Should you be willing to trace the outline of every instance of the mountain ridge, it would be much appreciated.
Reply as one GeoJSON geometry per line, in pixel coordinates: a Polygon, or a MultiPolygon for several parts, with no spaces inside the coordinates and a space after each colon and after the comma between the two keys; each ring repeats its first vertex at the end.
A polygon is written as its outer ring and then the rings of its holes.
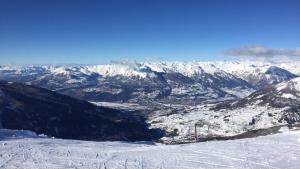
{"type": "Polygon", "coordinates": [[[228,61],[204,62],[193,62],[118,62],[105,65],[71,66],[53,66],[45,65],[39,66],[35,65],[29,66],[0,66],[0,79],[25,83],[42,87],[78,98],[90,101],[104,101],[125,102],[140,103],[145,100],[154,102],[167,103],[173,102],[177,103],[198,104],[205,102],[211,102],[234,99],[243,97],[256,90],[267,86],[271,84],[275,84],[292,79],[298,75],[289,71],[292,70],[300,75],[300,69],[287,64],[275,64],[260,62],[232,62],[228,61]]]}

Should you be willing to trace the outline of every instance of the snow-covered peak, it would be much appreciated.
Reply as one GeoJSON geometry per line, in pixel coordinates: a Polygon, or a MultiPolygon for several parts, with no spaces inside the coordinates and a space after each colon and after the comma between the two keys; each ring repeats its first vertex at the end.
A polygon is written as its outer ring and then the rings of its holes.
{"type": "Polygon", "coordinates": [[[142,66],[140,65],[135,65],[117,64],[110,64],[106,65],[102,65],[86,66],[85,69],[86,74],[87,72],[87,71],[91,73],[97,73],[104,76],[115,76],[119,75],[133,77],[146,78],[147,76],[147,72],[143,71],[144,70],[142,66]]]}
{"type": "MultiPolygon", "coordinates": [[[[146,78],[146,72],[143,71],[145,67],[149,68],[152,71],[165,73],[172,72],[180,73],[184,75],[189,77],[200,74],[205,73],[214,75],[216,73],[227,73],[232,74],[243,79],[247,78],[249,74],[250,75],[265,74],[270,68],[275,66],[279,68],[284,69],[288,66],[284,65],[278,65],[273,63],[257,61],[253,62],[247,61],[240,62],[232,61],[166,61],[162,62],[154,62],[128,63],[124,63],[120,64],[118,63],[114,63],[106,65],[87,66],[88,71],[92,72],[96,72],[102,75],[109,76],[121,75],[128,76],[138,76],[142,78],[146,78]]],[[[287,72],[291,69],[295,72],[300,72],[300,68],[297,68],[297,66],[289,66],[286,72],[287,72]]]]}
{"type": "Polygon", "coordinates": [[[216,62],[215,65],[226,72],[233,74],[241,75],[250,74],[264,73],[271,65],[270,63],[260,62],[237,62],[226,61],[222,62],[216,62]]]}
{"type": "Polygon", "coordinates": [[[50,66],[49,71],[55,75],[61,74],[65,75],[69,74],[69,72],[66,67],[51,67],[50,66]]]}
{"type": "Polygon", "coordinates": [[[270,67],[269,67],[267,71],[265,73],[269,75],[278,76],[285,79],[291,79],[296,77],[297,76],[288,71],[277,66],[272,66],[270,67]]]}
{"type": "Polygon", "coordinates": [[[9,65],[0,67],[0,72],[24,75],[29,75],[33,73],[49,73],[56,75],[71,75],[75,74],[77,75],[81,74],[85,75],[98,74],[104,77],[117,76],[144,78],[155,76],[155,72],[168,73],[179,73],[188,77],[192,77],[204,74],[204,73],[213,75],[217,74],[223,76],[230,76],[232,75],[248,82],[254,86],[261,86],[263,87],[268,84],[274,84],[291,79],[293,74],[300,75],[300,66],[296,63],[283,63],[279,64],[257,61],[256,62],[244,61],[236,62],[238,61],[173,61],[151,62],[131,62],[120,62],[103,65],[73,66],[27,66],[19,66],[9,65]]]}
{"type": "Polygon", "coordinates": [[[200,74],[204,71],[203,70],[196,62],[161,62],[159,63],[144,63],[145,65],[149,67],[153,70],[159,72],[173,72],[180,73],[187,76],[191,76],[196,74],[200,74]]]}

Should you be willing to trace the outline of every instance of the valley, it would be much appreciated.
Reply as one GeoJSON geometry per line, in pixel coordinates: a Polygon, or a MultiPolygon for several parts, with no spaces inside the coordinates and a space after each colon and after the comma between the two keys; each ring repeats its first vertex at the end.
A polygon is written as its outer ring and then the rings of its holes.
{"type": "Polygon", "coordinates": [[[88,101],[96,106],[107,107],[117,110],[125,111],[124,115],[134,112],[145,119],[149,129],[160,130],[163,134],[159,141],[165,143],[194,142],[196,135],[203,139],[235,137],[252,131],[261,130],[284,125],[293,125],[300,122],[299,106],[300,98],[300,69],[297,62],[293,63],[245,62],[218,61],[214,62],[141,62],[130,61],[126,62],[118,62],[105,65],[70,65],[62,66],[40,65],[0,66],[0,79],[12,82],[17,82],[33,86],[41,87],[65,95],[78,99],[88,101]],[[194,130],[197,125],[197,131],[194,130]]]}

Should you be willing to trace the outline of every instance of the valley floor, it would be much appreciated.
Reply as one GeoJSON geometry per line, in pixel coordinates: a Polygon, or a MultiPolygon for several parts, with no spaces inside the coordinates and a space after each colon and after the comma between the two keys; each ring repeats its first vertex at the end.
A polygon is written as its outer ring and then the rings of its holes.
{"type": "Polygon", "coordinates": [[[69,168],[98,169],[191,169],[228,168],[237,169],[241,168],[270,169],[295,169],[300,167],[300,131],[287,131],[286,132],[272,135],[246,139],[223,141],[214,141],[180,145],[168,145],[140,143],[110,142],[95,142],[68,140],[55,139],[34,137],[32,134],[30,137],[22,137],[8,138],[6,133],[0,142],[0,168],[7,169],[21,168],[24,169],[65,169],[69,168]]]}

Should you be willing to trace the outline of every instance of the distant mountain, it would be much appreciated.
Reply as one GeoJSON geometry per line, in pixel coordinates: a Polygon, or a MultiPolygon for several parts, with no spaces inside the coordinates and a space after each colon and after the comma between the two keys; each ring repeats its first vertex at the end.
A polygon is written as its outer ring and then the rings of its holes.
{"type": "Polygon", "coordinates": [[[262,72],[252,73],[245,76],[246,81],[253,85],[254,86],[258,89],[264,88],[265,87],[269,85],[276,84],[282,82],[287,81],[296,77],[298,77],[298,76],[284,69],[280,68],[276,66],[269,66],[266,71],[262,72]]]}
{"type": "Polygon", "coordinates": [[[253,93],[247,97],[240,100],[239,102],[235,103],[235,105],[242,106],[248,105],[252,105],[269,106],[278,108],[289,107],[295,107],[300,106],[300,78],[298,77],[286,82],[283,82],[276,85],[273,85],[257,91],[253,93]]]}
{"type": "Polygon", "coordinates": [[[93,140],[101,141],[110,140],[128,140],[132,141],[143,140],[151,140],[156,138],[155,131],[149,130],[144,118],[138,115],[137,112],[122,111],[103,107],[97,107],[85,101],[79,100],[44,89],[39,88],[18,83],[0,81],[0,128],[13,129],[19,129],[30,130],[39,134],[43,134],[60,138],[72,139],[93,140]]]}
{"type": "Polygon", "coordinates": [[[242,98],[256,90],[261,89],[269,85],[275,84],[292,79],[300,75],[300,68],[291,64],[276,64],[261,62],[231,62],[227,61],[219,62],[193,62],[121,62],[104,65],[74,66],[51,66],[47,65],[21,66],[0,66],[0,79],[10,81],[26,83],[49,89],[64,94],[84,100],[97,102],[101,101],[114,102],[127,102],[145,104],[151,102],[194,105],[197,104],[242,98]]]}

